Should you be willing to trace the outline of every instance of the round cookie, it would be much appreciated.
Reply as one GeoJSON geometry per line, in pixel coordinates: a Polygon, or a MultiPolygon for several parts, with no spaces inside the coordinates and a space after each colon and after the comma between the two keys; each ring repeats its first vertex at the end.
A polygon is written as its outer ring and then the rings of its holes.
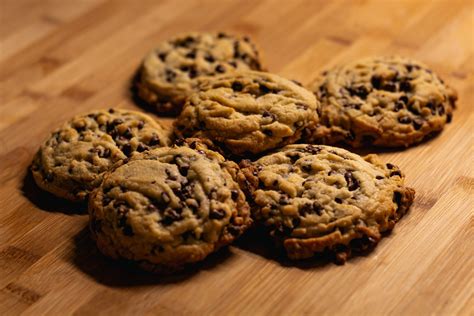
{"type": "Polygon", "coordinates": [[[202,147],[195,150],[188,147],[173,146],[155,149],[136,156],[106,175],[100,187],[91,194],[89,205],[90,227],[94,238],[101,252],[113,258],[123,258],[137,262],[144,269],[160,273],[171,272],[182,268],[188,264],[202,260],[209,254],[226,245],[242,234],[251,223],[250,212],[245,196],[235,180],[239,171],[237,164],[225,160],[220,154],[202,147]]]}
{"type": "Polygon", "coordinates": [[[277,152],[263,157],[253,163],[242,161],[245,178],[242,184],[246,186],[254,201],[253,214],[255,218],[269,228],[271,234],[285,249],[290,259],[308,258],[319,252],[327,252],[335,254],[338,263],[343,263],[351,254],[351,250],[361,251],[375,245],[381,239],[381,233],[391,230],[399,219],[409,208],[414,198],[414,190],[404,186],[404,177],[398,168],[391,164],[383,164],[376,155],[369,155],[363,158],[340,148],[321,145],[298,144],[286,146],[277,152]]]}
{"type": "Polygon", "coordinates": [[[195,92],[198,79],[207,76],[213,76],[238,70],[262,70],[258,52],[255,46],[248,37],[239,37],[220,32],[218,33],[190,33],[181,35],[161,43],[158,47],[148,54],[144,60],[135,83],[138,96],[147,103],[153,106],[159,113],[178,114],[181,110],[187,96],[195,92]]]}
{"type": "Polygon", "coordinates": [[[427,137],[441,130],[445,124],[451,121],[457,95],[455,91],[448,86],[435,74],[420,62],[400,57],[373,57],[352,62],[323,73],[311,86],[321,103],[320,127],[313,133],[306,137],[306,141],[313,143],[321,143],[332,144],[339,142],[344,142],[354,147],[369,145],[391,147],[407,146],[418,143],[427,137]]]}
{"type": "Polygon", "coordinates": [[[207,80],[201,80],[200,85],[201,92],[192,95],[186,103],[185,107],[175,123],[175,134],[182,137],[188,137],[192,136],[210,139],[214,142],[220,144],[227,150],[236,155],[256,154],[291,143],[298,141],[304,130],[311,130],[315,128],[318,121],[319,104],[311,92],[291,81],[270,73],[251,71],[241,71],[228,75],[224,75],[207,80]]]}
{"type": "Polygon", "coordinates": [[[147,115],[134,111],[114,109],[95,111],[87,114],[76,116],[54,131],[43,144],[35,156],[31,167],[34,178],[39,187],[60,197],[75,201],[85,200],[90,192],[100,184],[104,172],[108,171],[116,162],[126,158],[137,152],[168,145],[169,143],[168,134],[161,125],[147,115]]]}

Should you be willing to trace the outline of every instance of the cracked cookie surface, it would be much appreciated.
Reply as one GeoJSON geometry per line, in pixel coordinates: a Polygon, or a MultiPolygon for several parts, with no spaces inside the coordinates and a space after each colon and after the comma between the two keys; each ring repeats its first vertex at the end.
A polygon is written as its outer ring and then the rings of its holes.
{"type": "Polygon", "coordinates": [[[300,259],[312,257],[315,253],[326,252],[334,253],[338,262],[344,262],[351,254],[351,250],[363,251],[375,245],[381,239],[381,233],[391,230],[399,219],[409,208],[414,198],[414,190],[404,186],[404,176],[395,165],[382,163],[375,154],[361,157],[343,149],[329,146],[300,144],[286,146],[277,152],[267,155],[252,163],[242,162],[244,182],[254,201],[252,206],[254,218],[269,228],[271,235],[282,244],[290,259],[300,259]]]}
{"type": "Polygon", "coordinates": [[[195,92],[198,79],[207,76],[213,76],[238,70],[262,70],[259,53],[255,46],[247,36],[239,37],[221,32],[219,33],[192,33],[184,34],[163,42],[145,57],[136,82],[138,96],[161,113],[176,114],[180,112],[187,96],[195,92]]]}
{"type": "Polygon", "coordinates": [[[242,71],[201,81],[199,86],[202,91],[192,95],[188,100],[181,114],[175,124],[175,134],[181,137],[193,137],[207,138],[214,142],[221,144],[224,148],[235,155],[256,154],[294,142],[300,139],[303,131],[314,129],[318,121],[319,104],[311,92],[291,81],[276,75],[262,72],[250,71],[242,71]]]}
{"type": "Polygon", "coordinates": [[[75,201],[84,201],[90,192],[100,184],[104,172],[108,171],[117,162],[128,157],[137,152],[141,152],[149,149],[169,145],[168,134],[160,124],[147,115],[133,111],[117,109],[110,109],[91,112],[87,114],[76,116],[54,131],[43,144],[35,156],[31,167],[34,178],[39,187],[60,197],[75,201]]]}
{"type": "Polygon", "coordinates": [[[136,261],[143,268],[154,272],[165,273],[183,268],[186,264],[203,260],[208,254],[233,241],[251,224],[250,211],[244,195],[235,179],[240,168],[233,162],[227,161],[219,154],[206,148],[197,143],[197,148],[181,147],[165,147],[152,150],[135,156],[105,176],[102,184],[91,196],[89,205],[90,227],[99,249],[108,256],[136,261]]]}
{"type": "Polygon", "coordinates": [[[401,147],[415,144],[443,129],[444,125],[451,121],[457,95],[455,91],[444,83],[441,79],[422,63],[402,57],[373,57],[360,60],[336,67],[323,73],[310,87],[321,103],[320,127],[312,134],[305,138],[307,142],[333,144],[339,142],[344,142],[354,147],[367,146],[401,147]]]}

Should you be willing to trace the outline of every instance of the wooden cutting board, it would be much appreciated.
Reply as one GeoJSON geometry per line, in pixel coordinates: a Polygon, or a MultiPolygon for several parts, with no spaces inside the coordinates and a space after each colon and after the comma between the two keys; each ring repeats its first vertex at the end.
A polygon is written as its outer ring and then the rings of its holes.
{"type": "MultiPolygon", "coordinates": [[[[473,171],[474,13],[473,0],[397,1],[174,1],[40,0],[36,1],[0,0],[0,315],[125,314],[218,314],[281,314],[380,315],[474,314],[473,283],[473,237],[474,175],[473,171]],[[250,35],[259,43],[270,71],[307,83],[320,71],[334,64],[373,54],[401,54],[425,61],[459,92],[460,100],[452,123],[435,139],[405,150],[381,152],[383,159],[398,164],[407,175],[407,184],[417,190],[416,200],[411,210],[372,253],[352,259],[343,266],[320,262],[293,264],[275,255],[260,236],[253,234],[208,259],[194,271],[171,277],[157,277],[116,264],[100,255],[88,237],[86,216],[80,214],[81,208],[55,199],[37,189],[26,171],[32,156],[49,131],[73,115],[93,109],[114,106],[137,108],[129,98],[129,80],[143,56],[160,41],[178,33],[190,30],[223,30],[250,35]]],[[[173,120],[162,119],[168,127],[173,120]]]]}

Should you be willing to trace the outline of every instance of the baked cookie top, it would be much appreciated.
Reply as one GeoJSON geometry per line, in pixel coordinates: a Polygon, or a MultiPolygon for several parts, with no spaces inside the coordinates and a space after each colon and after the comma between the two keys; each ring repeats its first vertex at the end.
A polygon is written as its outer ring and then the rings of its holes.
{"type": "Polygon", "coordinates": [[[76,116],[65,123],[59,129],[54,130],[35,155],[32,165],[32,173],[38,186],[60,197],[76,201],[84,200],[92,189],[96,188],[102,180],[103,173],[107,171],[118,161],[126,158],[137,152],[141,152],[149,149],[169,145],[168,134],[160,124],[147,115],[135,111],[115,109],[95,111],[87,114],[76,116]]]}
{"type": "Polygon", "coordinates": [[[310,87],[315,93],[321,103],[320,127],[307,140],[311,142],[334,143],[342,141],[355,147],[367,145],[394,147],[407,146],[420,142],[426,137],[442,129],[446,122],[450,122],[457,97],[456,92],[444,83],[441,79],[422,63],[402,57],[373,57],[360,60],[336,67],[323,73],[310,87]]]}
{"type": "Polygon", "coordinates": [[[311,92],[291,81],[270,73],[251,71],[242,71],[201,81],[199,86],[202,91],[191,96],[188,100],[181,114],[175,123],[175,134],[186,137],[195,136],[209,139],[220,144],[234,155],[255,154],[297,141],[305,129],[314,129],[318,121],[319,104],[311,92]]]}
{"type": "Polygon", "coordinates": [[[404,186],[404,176],[397,167],[391,164],[383,164],[376,155],[361,157],[343,149],[329,146],[300,144],[287,146],[276,152],[265,156],[253,163],[243,162],[244,183],[254,199],[253,212],[254,217],[270,229],[270,234],[282,243],[290,259],[308,258],[319,252],[329,251],[336,254],[338,260],[343,263],[350,254],[351,249],[362,250],[377,243],[381,237],[381,233],[392,229],[395,223],[408,209],[414,198],[414,190],[404,186]]]}
{"type": "Polygon", "coordinates": [[[262,70],[259,54],[255,46],[247,36],[239,37],[221,32],[217,33],[187,33],[163,42],[155,49],[146,56],[142,65],[141,72],[137,83],[139,96],[145,101],[155,106],[156,110],[162,113],[174,114],[179,113],[187,96],[196,91],[196,83],[199,78],[227,73],[237,70],[262,70]]]}
{"type": "Polygon", "coordinates": [[[208,254],[229,243],[241,234],[251,223],[249,207],[241,190],[235,180],[240,168],[234,163],[226,160],[219,154],[198,145],[198,149],[194,150],[188,147],[165,147],[152,150],[136,156],[106,175],[100,187],[91,195],[89,206],[91,229],[100,250],[105,254],[114,258],[124,258],[137,261],[146,269],[158,272],[169,272],[181,268],[186,264],[204,259],[208,254]]]}

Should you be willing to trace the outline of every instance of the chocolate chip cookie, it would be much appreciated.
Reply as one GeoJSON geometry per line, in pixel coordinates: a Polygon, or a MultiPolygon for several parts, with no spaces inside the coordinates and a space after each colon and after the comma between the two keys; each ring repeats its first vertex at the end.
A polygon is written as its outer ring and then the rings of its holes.
{"type": "Polygon", "coordinates": [[[251,224],[250,211],[244,195],[236,181],[240,169],[235,163],[225,160],[220,154],[202,147],[198,149],[175,146],[155,149],[136,156],[106,175],[100,187],[91,194],[89,205],[90,228],[99,248],[104,254],[113,258],[123,258],[137,262],[142,268],[159,273],[171,272],[182,268],[188,264],[202,260],[208,255],[237,238],[251,224]]]}
{"type": "Polygon", "coordinates": [[[104,172],[109,170],[116,162],[126,158],[137,152],[141,152],[153,148],[169,145],[168,134],[161,125],[147,115],[134,111],[114,109],[97,111],[82,115],[76,116],[54,131],[44,143],[36,154],[31,167],[34,178],[39,187],[60,197],[75,201],[84,201],[90,192],[100,184],[104,172]]]}
{"type": "Polygon", "coordinates": [[[238,70],[262,70],[259,53],[255,46],[248,37],[238,37],[221,32],[219,33],[191,33],[181,35],[161,43],[158,47],[148,54],[144,60],[135,82],[138,96],[156,109],[159,113],[176,114],[180,112],[187,96],[196,91],[196,84],[198,79],[204,76],[213,76],[238,70]]]}
{"type": "Polygon", "coordinates": [[[366,145],[393,147],[407,146],[418,143],[427,137],[443,129],[444,125],[451,121],[457,95],[455,91],[447,85],[441,79],[422,63],[402,57],[373,57],[352,62],[323,73],[311,86],[321,103],[322,114],[320,118],[321,124],[317,130],[306,138],[307,142],[333,144],[339,142],[344,142],[355,147],[366,145]]]}
{"type": "Polygon", "coordinates": [[[210,139],[235,155],[257,154],[299,140],[303,131],[314,129],[318,121],[319,104],[311,92],[291,81],[270,73],[251,71],[241,71],[230,74],[201,80],[199,87],[202,91],[192,95],[186,103],[185,107],[175,123],[175,132],[178,136],[185,137],[193,136],[210,139]]]}
{"type": "Polygon", "coordinates": [[[404,186],[404,176],[398,168],[390,163],[383,164],[375,154],[362,157],[340,148],[321,145],[298,144],[286,146],[277,152],[265,156],[253,163],[242,161],[245,180],[241,182],[249,191],[253,199],[253,214],[257,220],[269,228],[271,234],[285,249],[290,259],[300,259],[312,257],[315,253],[326,252],[334,254],[338,262],[343,263],[351,254],[351,250],[361,251],[375,245],[381,239],[381,233],[391,230],[395,224],[408,209],[414,198],[414,190],[404,186]]]}

